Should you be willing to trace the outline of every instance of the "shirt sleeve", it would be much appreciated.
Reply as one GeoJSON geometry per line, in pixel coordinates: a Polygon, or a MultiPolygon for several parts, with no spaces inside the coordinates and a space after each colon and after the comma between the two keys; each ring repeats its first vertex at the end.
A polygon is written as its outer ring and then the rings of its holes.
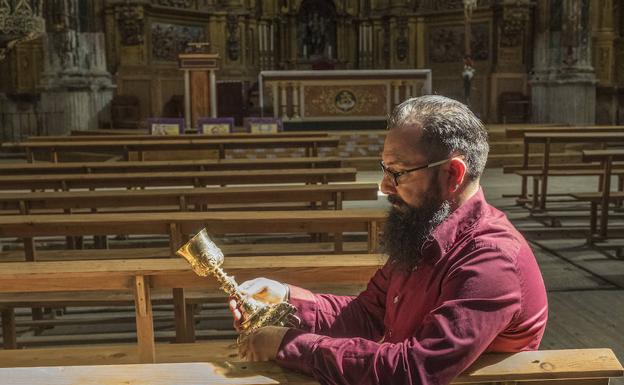
{"type": "Polygon", "coordinates": [[[334,338],[292,329],[287,332],[278,352],[276,362],[282,366],[312,375],[323,384],[379,384],[383,383],[402,384],[447,384],[475,361],[501,331],[512,322],[520,307],[520,284],[515,263],[512,259],[493,248],[481,249],[476,252],[468,252],[450,268],[442,285],[438,306],[427,315],[412,337],[398,343],[381,343],[364,338],[334,338]]]}
{"type": "Polygon", "coordinates": [[[341,296],[325,294],[314,294],[307,290],[294,286],[289,285],[290,293],[289,303],[293,304],[297,309],[296,315],[300,318],[301,323],[298,329],[312,333],[334,337],[353,337],[358,336],[373,340],[379,340],[383,335],[383,323],[387,288],[392,267],[388,262],[384,267],[378,270],[368,284],[366,289],[356,297],[352,296],[341,296]]]}

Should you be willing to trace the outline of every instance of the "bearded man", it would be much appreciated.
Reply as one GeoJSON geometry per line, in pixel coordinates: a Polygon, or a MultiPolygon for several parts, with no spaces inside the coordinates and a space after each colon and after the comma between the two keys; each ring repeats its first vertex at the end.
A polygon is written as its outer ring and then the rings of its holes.
{"type": "MultiPolygon", "coordinates": [[[[389,120],[381,165],[384,174],[381,189],[392,205],[384,231],[384,245],[389,260],[372,278],[365,291],[356,297],[314,294],[307,290],[262,278],[246,282],[240,286],[249,297],[268,302],[286,300],[297,307],[301,324],[298,328],[266,327],[254,332],[240,348],[241,355],[252,361],[273,360],[279,365],[311,375],[324,384],[448,384],[484,352],[513,352],[538,349],[547,321],[547,301],[544,284],[534,256],[526,241],[503,214],[486,202],[480,183],[489,150],[486,131],[483,125],[465,105],[445,97],[429,95],[410,99],[397,106],[389,120]]],[[[236,302],[230,301],[236,324],[242,319],[236,302]]]]}

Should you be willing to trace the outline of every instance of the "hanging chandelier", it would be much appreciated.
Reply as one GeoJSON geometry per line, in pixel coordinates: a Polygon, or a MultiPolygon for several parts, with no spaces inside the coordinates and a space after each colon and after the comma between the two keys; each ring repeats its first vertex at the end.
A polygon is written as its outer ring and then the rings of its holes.
{"type": "Polygon", "coordinates": [[[34,39],[45,33],[45,21],[42,15],[43,0],[0,0],[0,60],[4,59],[9,50],[16,44],[22,41],[34,39]]]}

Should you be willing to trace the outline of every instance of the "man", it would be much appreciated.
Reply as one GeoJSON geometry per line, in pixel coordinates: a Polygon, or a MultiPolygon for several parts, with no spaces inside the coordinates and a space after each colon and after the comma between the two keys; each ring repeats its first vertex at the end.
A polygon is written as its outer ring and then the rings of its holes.
{"type": "MultiPolygon", "coordinates": [[[[448,384],[484,352],[511,352],[537,349],[543,334],[547,317],[547,299],[541,274],[528,244],[503,214],[485,201],[479,182],[488,154],[487,133],[483,125],[464,104],[439,96],[424,96],[407,100],[396,108],[389,120],[381,166],[384,172],[381,188],[392,205],[384,231],[384,244],[389,260],[370,281],[365,291],[356,297],[314,294],[304,289],[261,278],[240,285],[247,295],[268,302],[287,300],[297,308],[301,324],[298,328],[268,327],[255,332],[240,349],[240,354],[250,360],[275,360],[279,365],[312,375],[322,383],[359,384],[448,384]]],[[[230,304],[236,322],[240,322],[241,314],[233,300],[230,304]]]]}

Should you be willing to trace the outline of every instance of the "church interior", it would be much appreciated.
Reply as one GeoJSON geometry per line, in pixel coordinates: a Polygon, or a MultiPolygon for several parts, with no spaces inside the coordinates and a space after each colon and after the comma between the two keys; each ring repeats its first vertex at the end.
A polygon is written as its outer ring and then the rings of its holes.
{"type": "MultiPolygon", "coordinates": [[[[539,351],[483,356],[459,377],[456,383],[624,384],[624,147],[624,0],[0,0],[0,308],[1,316],[0,385],[22,377],[26,383],[42,384],[57,374],[32,369],[87,367],[96,379],[123,382],[132,376],[157,379],[159,370],[182,373],[170,383],[189,383],[195,370],[216,383],[278,383],[313,384],[317,381],[267,362],[249,366],[236,353],[236,337],[226,299],[236,295],[236,284],[255,277],[267,277],[322,293],[357,295],[386,260],[382,232],[391,203],[379,188],[386,174],[379,168],[390,114],[403,101],[425,95],[441,95],[464,103],[486,126],[489,144],[487,164],[480,183],[488,202],[503,212],[527,240],[539,264],[549,298],[548,323],[539,351]],[[212,248],[210,238],[221,251],[221,260],[212,260],[193,248],[212,248]],[[211,363],[201,370],[187,366],[141,366],[158,364],[189,365],[198,361],[211,363]],[[192,237],[205,227],[207,239],[192,237]]],[[[82,383],[80,369],[69,369],[65,384],[82,383]]]]}

